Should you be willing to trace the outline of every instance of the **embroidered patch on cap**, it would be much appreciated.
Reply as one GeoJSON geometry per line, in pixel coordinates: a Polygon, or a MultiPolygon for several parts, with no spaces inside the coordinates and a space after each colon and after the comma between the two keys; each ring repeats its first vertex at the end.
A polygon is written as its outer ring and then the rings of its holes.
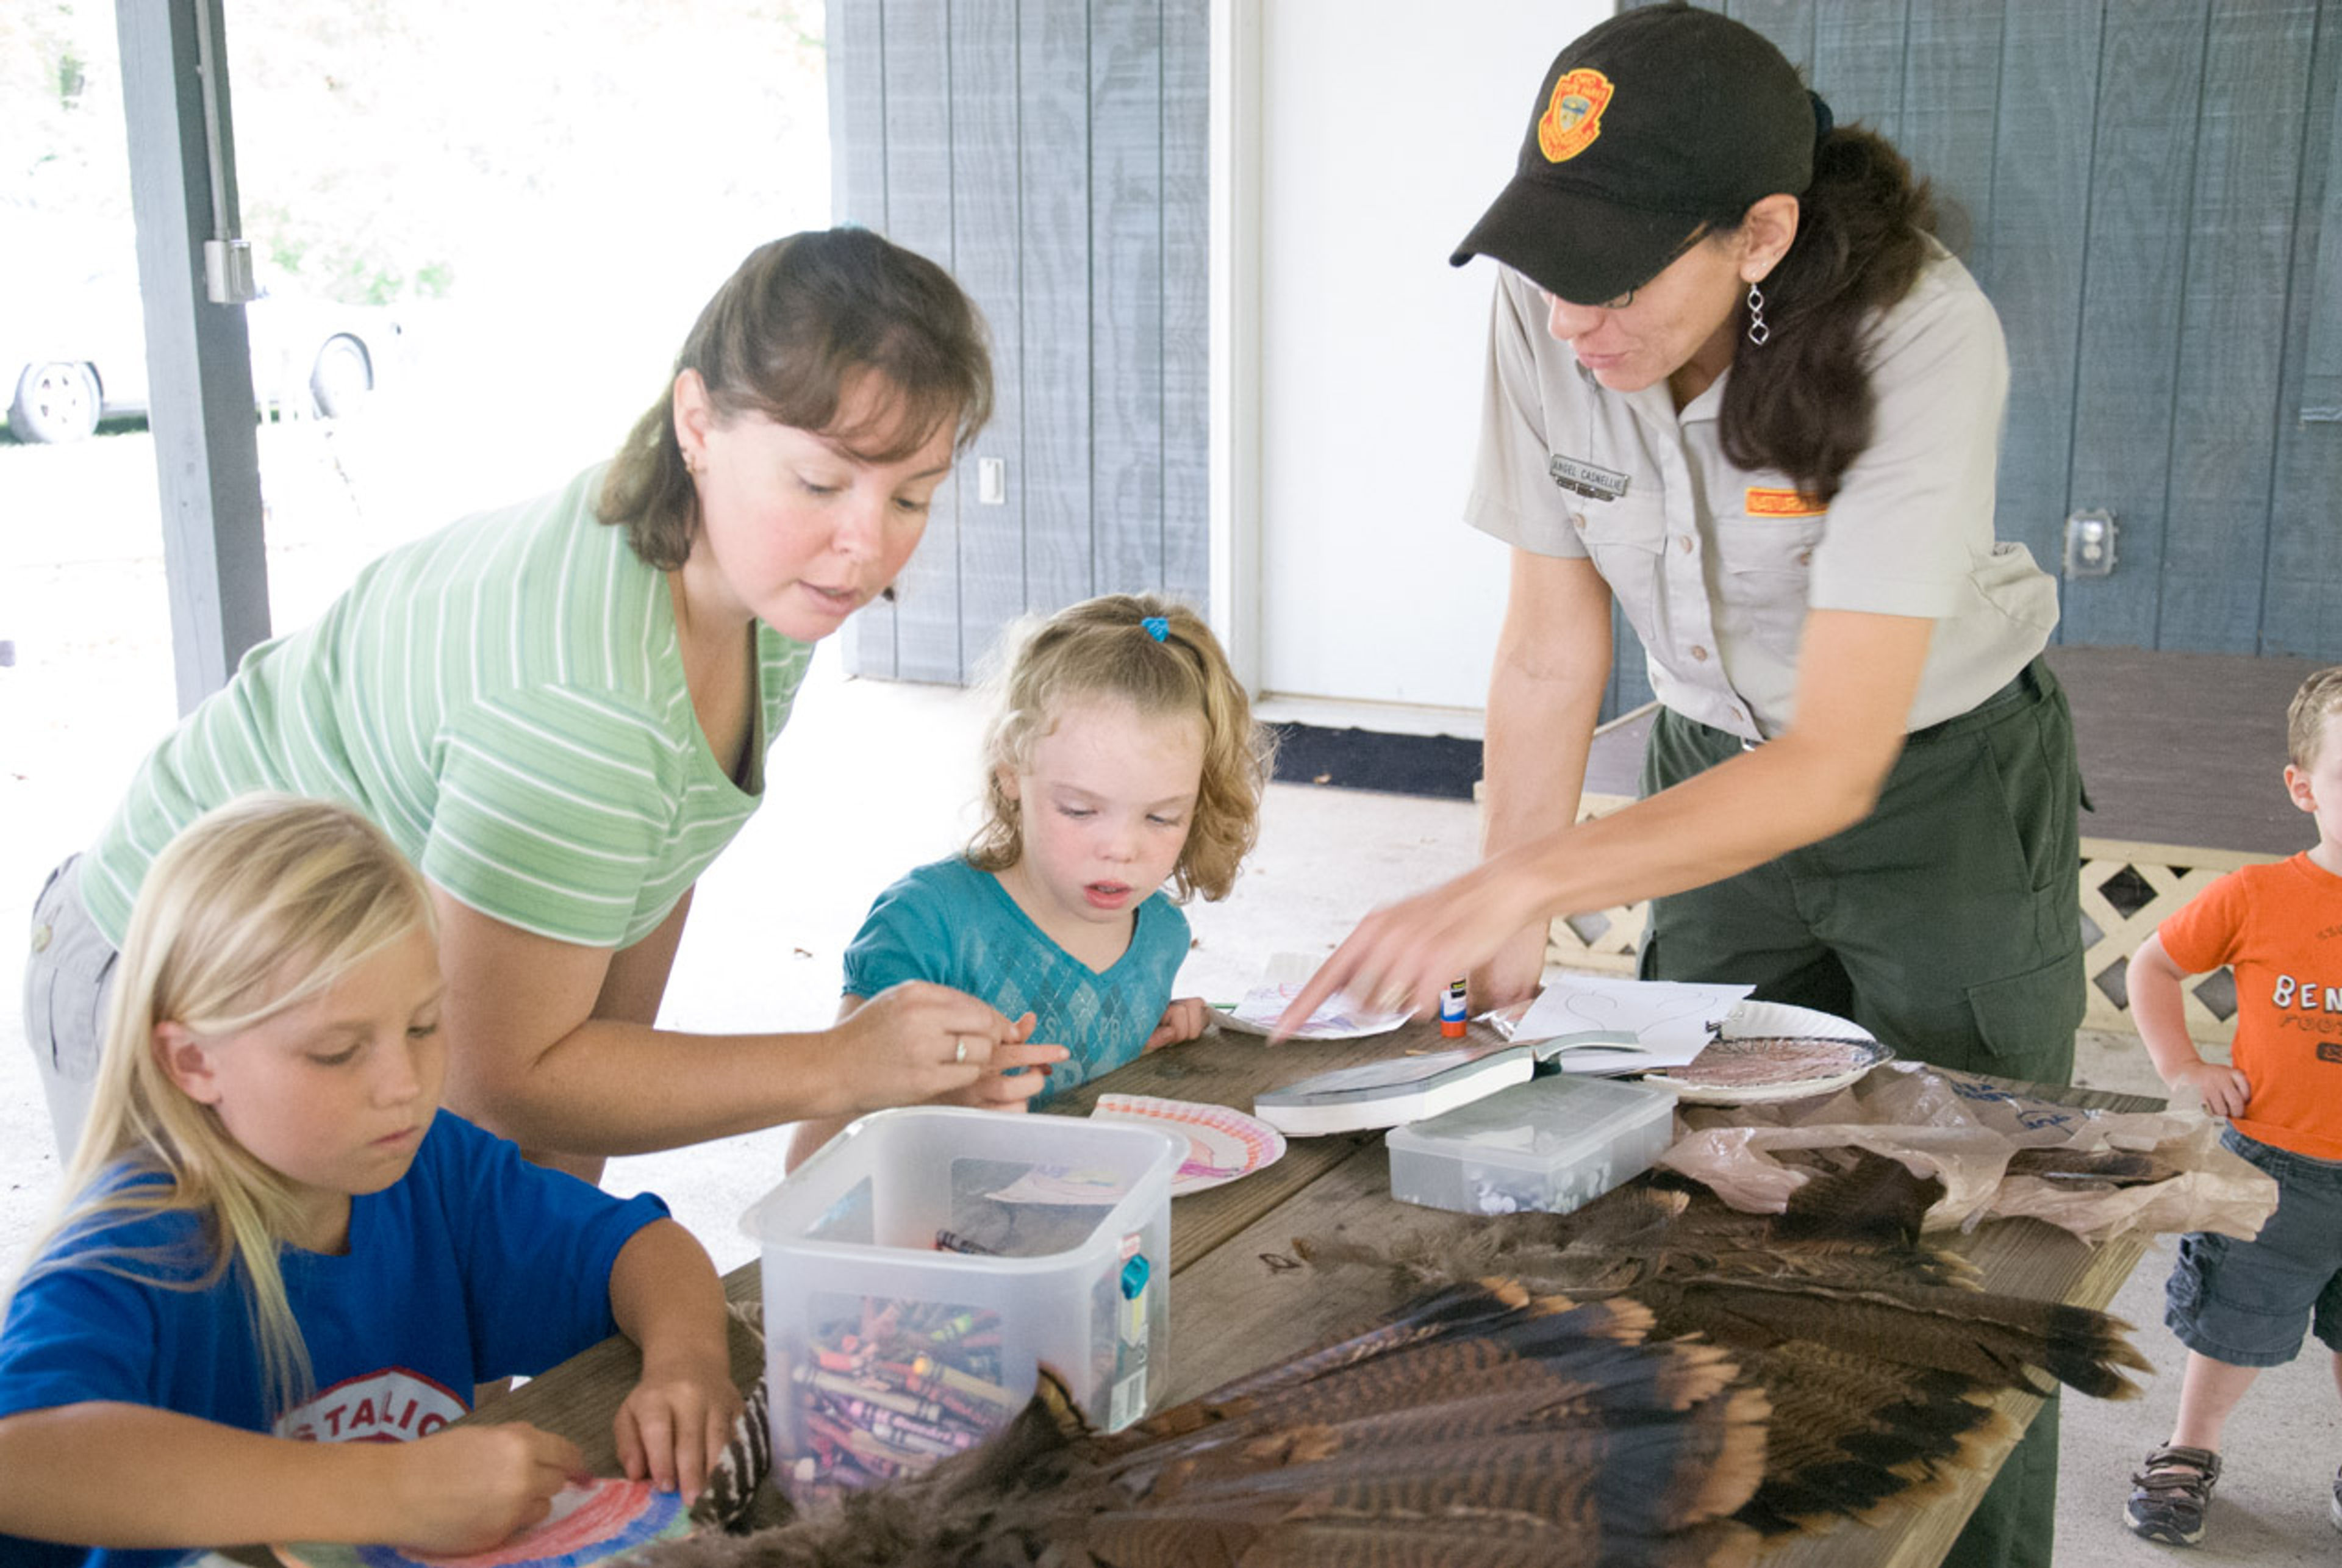
{"type": "Polygon", "coordinates": [[[1614,93],[1613,84],[1601,71],[1582,67],[1564,75],[1556,82],[1546,109],[1536,125],[1539,148],[1549,162],[1557,164],[1572,159],[1600,136],[1600,118],[1614,93]]]}
{"type": "Polygon", "coordinates": [[[1553,453],[1548,459],[1548,474],[1557,486],[1586,497],[1606,501],[1617,500],[1627,492],[1629,474],[1553,453]]]}
{"type": "Polygon", "coordinates": [[[1754,517],[1792,518],[1825,515],[1828,504],[1819,496],[1787,488],[1749,486],[1745,492],[1745,510],[1747,515],[1754,517]]]}

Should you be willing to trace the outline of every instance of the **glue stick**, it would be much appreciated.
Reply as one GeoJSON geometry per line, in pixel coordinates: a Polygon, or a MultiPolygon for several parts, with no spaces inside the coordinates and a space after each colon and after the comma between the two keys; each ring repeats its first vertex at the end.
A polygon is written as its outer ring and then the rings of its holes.
{"type": "Polygon", "coordinates": [[[1443,1037],[1458,1038],[1466,1035],[1467,1016],[1466,983],[1464,978],[1457,978],[1447,986],[1441,998],[1439,1012],[1440,1031],[1443,1037]]]}

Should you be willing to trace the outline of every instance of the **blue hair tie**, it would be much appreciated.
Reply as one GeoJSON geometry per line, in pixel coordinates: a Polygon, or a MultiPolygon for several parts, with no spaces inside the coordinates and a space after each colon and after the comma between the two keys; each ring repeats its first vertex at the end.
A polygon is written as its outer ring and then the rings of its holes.
{"type": "Polygon", "coordinates": [[[1144,618],[1141,623],[1143,628],[1152,638],[1159,643],[1166,641],[1169,626],[1167,618],[1163,616],[1148,616],[1144,618]]]}

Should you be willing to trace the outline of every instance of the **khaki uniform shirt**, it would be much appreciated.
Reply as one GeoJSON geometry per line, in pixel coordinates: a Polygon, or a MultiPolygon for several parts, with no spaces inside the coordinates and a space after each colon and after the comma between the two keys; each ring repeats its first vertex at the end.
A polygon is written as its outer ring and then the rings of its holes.
{"type": "Polygon", "coordinates": [[[1965,712],[2005,684],[2043,648],[2057,621],[2056,584],[2021,544],[1994,539],[1995,472],[2009,372],[1997,315],[1963,266],[1939,247],[1904,300],[1880,316],[1870,338],[1875,434],[1826,509],[1801,494],[1784,474],[1738,469],[1720,451],[1721,377],[1678,414],[1664,382],[1630,394],[1604,389],[1546,329],[1546,307],[1536,285],[1506,268],[1496,291],[1480,447],[1466,521],[1496,537],[1539,554],[1592,559],[1644,644],[1653,692],[1674,711],[1753,741],[1782,734],[1792,719],[1800,633],[1808,610],[1831,609],[1932,618],[1937,624],[1907,728],[1917,730],[1965,712]]]}

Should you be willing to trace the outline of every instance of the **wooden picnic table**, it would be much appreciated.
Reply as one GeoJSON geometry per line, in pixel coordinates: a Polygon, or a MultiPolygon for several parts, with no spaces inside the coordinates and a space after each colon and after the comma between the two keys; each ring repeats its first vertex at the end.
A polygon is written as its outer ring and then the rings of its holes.
{"type": "MultiPolygon", "coordinates": [[[[1470,1225],[1471,1218],[1401,1203],[1389,1196],[1387,1159],[1379,1132],[1293,1139],[1285,1157],[1266,1171],[1172,1202],[1169,1373],[1155,1406],[1183,1402],[1269,1361],[1301,1351],[1358,1318],[1341,1277],[1300,1264],[1291,1241],[1347,1232],[1383,1240],[1415,1232],[1470,1225]]],[[[1266,1044],[1259,1037],[1217,1027],[1195,1042],[1148,1055],[1062,1096],[1051,1111],[1086,1114],[1101,1093],[1149,1094],[1250,1109],[1255,1094],[1303,1077],[1400,1052],[1449,1047],[1426,1020],[1366,1041],[1266,1044]]],[[[1995,1221],[1947,1243],[1979,1265],[1987,1289],[2102,1309],[2114,1296],[2144,1251],[2137,1240],[2089,1246],[2060,1229],[2030,1220],[1995,1221]]],[[[1989,1444],[1989,1464],[1964,1473],[1949,1493],[1924,1506],[1896,1509],[1877,1526],[1849,1522],[1819,1535],[1792,1537],[1765,1556],[1767,1568],[1930,1568],[1938,1564],[2012,1443],[1989,1444]]],[[[639,1360],[627,1342],[613,1338],[499,1399],[478,1419],[529,1421],[577,1441],[597,1473],[616,1473],[611,1416],[636,1376],[639,1360]]],[[[2161,1103],[2141,1097],[2007,1082],[2010,1088],[2084,1106],[2125,1110],[2158,1109],[2161,1103]]],[[[727,1295],[743,1303],[758,1299],[761,1266],[755,1260],[725,1276],[727,1295]]],[[[763,1370],[758,1352],[745,1333],[735,1336],[735,1373],[746,1389],[763,1370]]],[[[2020,1429],[2041,1405],[2038,1397],[2007,1392],[1997,1402],[2020,1429]]],[[[1475,1023],[1471,1039],[1493,1038],[1475,1023]]]]}

